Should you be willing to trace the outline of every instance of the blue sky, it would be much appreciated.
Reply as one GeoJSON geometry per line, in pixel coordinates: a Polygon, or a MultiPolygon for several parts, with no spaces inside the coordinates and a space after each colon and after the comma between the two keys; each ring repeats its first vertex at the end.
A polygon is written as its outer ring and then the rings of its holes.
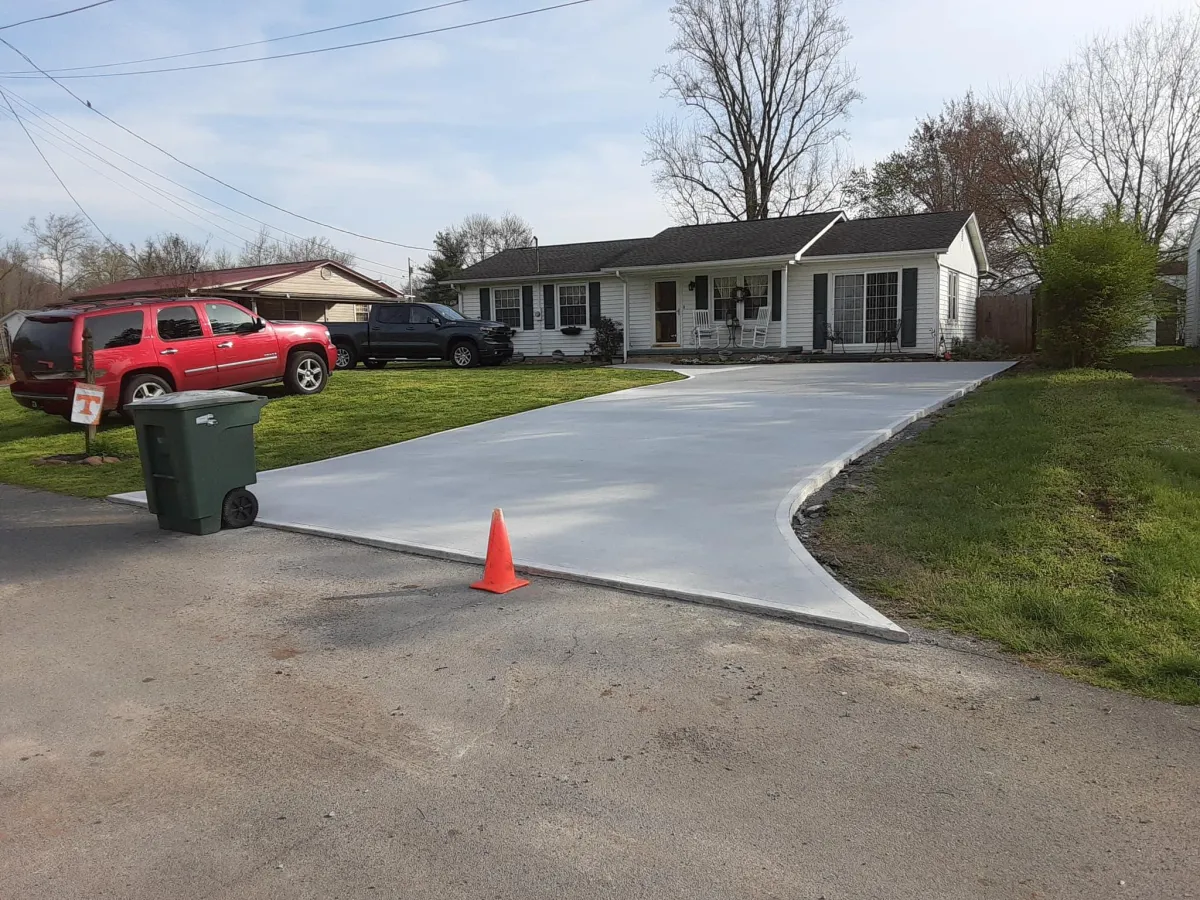
{"type": "MultiPolygon", "coordinates": [[[[642,164],[644,127],[661,111],[671,111],[651,77],[672,38],[667,1],[595,0],[584,5],[525,18],[366,48],[201,71],[66,82],[95,107],[197,166],[275,204],[351,230],[419,246],[429,246],[435,231],[471,212],[516,212],[529,220],[543,243],[638,236],[671,224],[642,164]]],[[[844,13],[854,37],[848,51],[866,97],[849,124],[854,162],[867,164],[901,145],[919,117],[938,109],[946,98],[1039,74],[1095,30],[1120,28],[1144,14],[1192,7],[1195,0],[906,0],[845,0],[844,13]]],[[[46,69],[184,52],[286,34],[429,5],[432,0],[254,0],[119,0],[94,10],[0,33],[46,69]]],[[[112,238],[127,242],[169,228],[234,249],[257,225],[217,222],[233,235],[183,214],[166,201],[76,150],[70,152],[121,183],[112,184],[45,140],[42,147],[86,208],[112,238]],[[133,194],[144,193],[166,211],[133,194]]],[[[240,197],[179,166],[112,127],[44,80],[3,80],[0,85],[132,158],[239,210],[301,235],[322,231],[240,197]]],[[[15,237],[28,216],[74,209],[14,121],[0,116],[0,237],[15,237]]],[[[552,0],[470,0],[458,6],[355,29],[265,46],[258,52],[281,52],[428,29],[548,5],[552,0]]],[[[409,255],[420,261],[425,254],[324,232],[365,259],[362,269],[395,282],[409,255]]],[[[82,0],[12,0],[0,3],[0,25],[78,4],[82,0]]],[[[26,69],[24,62],[0,45],[0,72],[26,69]]],[[[154,179],[98,147],[92,148],[124,167],[154,179]]],[[[255,49],[194,62],[254,55],[255,49]]],[[[224,216],[239,219],[216,205],[192,198],[224,216]]]]}

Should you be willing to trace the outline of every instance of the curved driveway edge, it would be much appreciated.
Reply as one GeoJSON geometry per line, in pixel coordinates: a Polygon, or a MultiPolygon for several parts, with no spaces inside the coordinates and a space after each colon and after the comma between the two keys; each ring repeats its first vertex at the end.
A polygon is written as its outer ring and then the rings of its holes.
{"type": "MultiPolygon", "coordinates": [[[[461,561],[482,561],[491,508],[504,508],[519,570],[677,599],[730,607],[904,642],[907,633],[843,587],[810,556],[791,530],[791,517],[801,502],[848,463],[916,420],[1002,372],[1011,364],[933,363],[858,363],[680,368],[688,380],[626,390],[523,413],[364,452],[261,474],[258,487],[262,525],[461,561]]],[[[144,495],[119,495],[117,502],[144,503],[144,495]]]]}

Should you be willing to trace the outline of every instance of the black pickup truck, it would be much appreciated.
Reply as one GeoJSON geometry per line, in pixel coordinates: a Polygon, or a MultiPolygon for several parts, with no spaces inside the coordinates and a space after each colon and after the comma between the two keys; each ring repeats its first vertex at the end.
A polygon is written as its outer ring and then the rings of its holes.
{"type": "Polygon", "coordinates": [[[466,368],[478,365],[499,365],[513,355],[512,329],[502,323],[467,319],[450,307],[441,304],[403,302],[371,305],[368,322],[344,323],[328,323],[327,327],[337,350],[336,369],[351,369],[361,361],[367,368],[381,368],[390,360],[449,360],[455,367],[466,368]]]}

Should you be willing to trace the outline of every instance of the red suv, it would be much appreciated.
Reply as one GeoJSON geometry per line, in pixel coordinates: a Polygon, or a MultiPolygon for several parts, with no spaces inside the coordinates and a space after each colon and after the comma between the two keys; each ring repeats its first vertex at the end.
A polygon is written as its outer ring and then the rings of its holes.
{"type": "Polygon", "coordinates": [[[293,394],[316,394],[324,388],[337,355],[325,325],[317,323],[267,323],[236,303],[216,298],[163,299],[151,298],[82,303],[41,310],[26,318],[12,343],[13,374],[12,395],[21,406],[69,416],[74,383],[83,377],[82,343],[85,328],[92,333],[95,379],[105,390],[105,410],[119,410],[130,401],[174,391],[243,387],[283,381],[293,394]]]}

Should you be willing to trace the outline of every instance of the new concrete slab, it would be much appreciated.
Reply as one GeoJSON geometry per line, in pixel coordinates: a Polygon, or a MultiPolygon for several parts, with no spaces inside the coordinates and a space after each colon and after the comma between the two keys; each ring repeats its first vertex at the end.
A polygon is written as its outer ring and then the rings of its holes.
{"type": "MultiPolygon", "coordinates": [[[[842,466],[923,415],[1003,371],[1009,363],[860,363],[681,368],[688,380],[628,390],[524,413],[369,451],[260,474],[260,524],[466,560],[482,560],[492,508],[503,507],[519,568],[671,597],[755,610],[803,621],[905,641],[907,633],[838,584],[807,552],[791,532],[790,520],[797,506],[842,466]]],[[[113,499],[144,503],[144,495],[124,495],[113,499]]]]}

